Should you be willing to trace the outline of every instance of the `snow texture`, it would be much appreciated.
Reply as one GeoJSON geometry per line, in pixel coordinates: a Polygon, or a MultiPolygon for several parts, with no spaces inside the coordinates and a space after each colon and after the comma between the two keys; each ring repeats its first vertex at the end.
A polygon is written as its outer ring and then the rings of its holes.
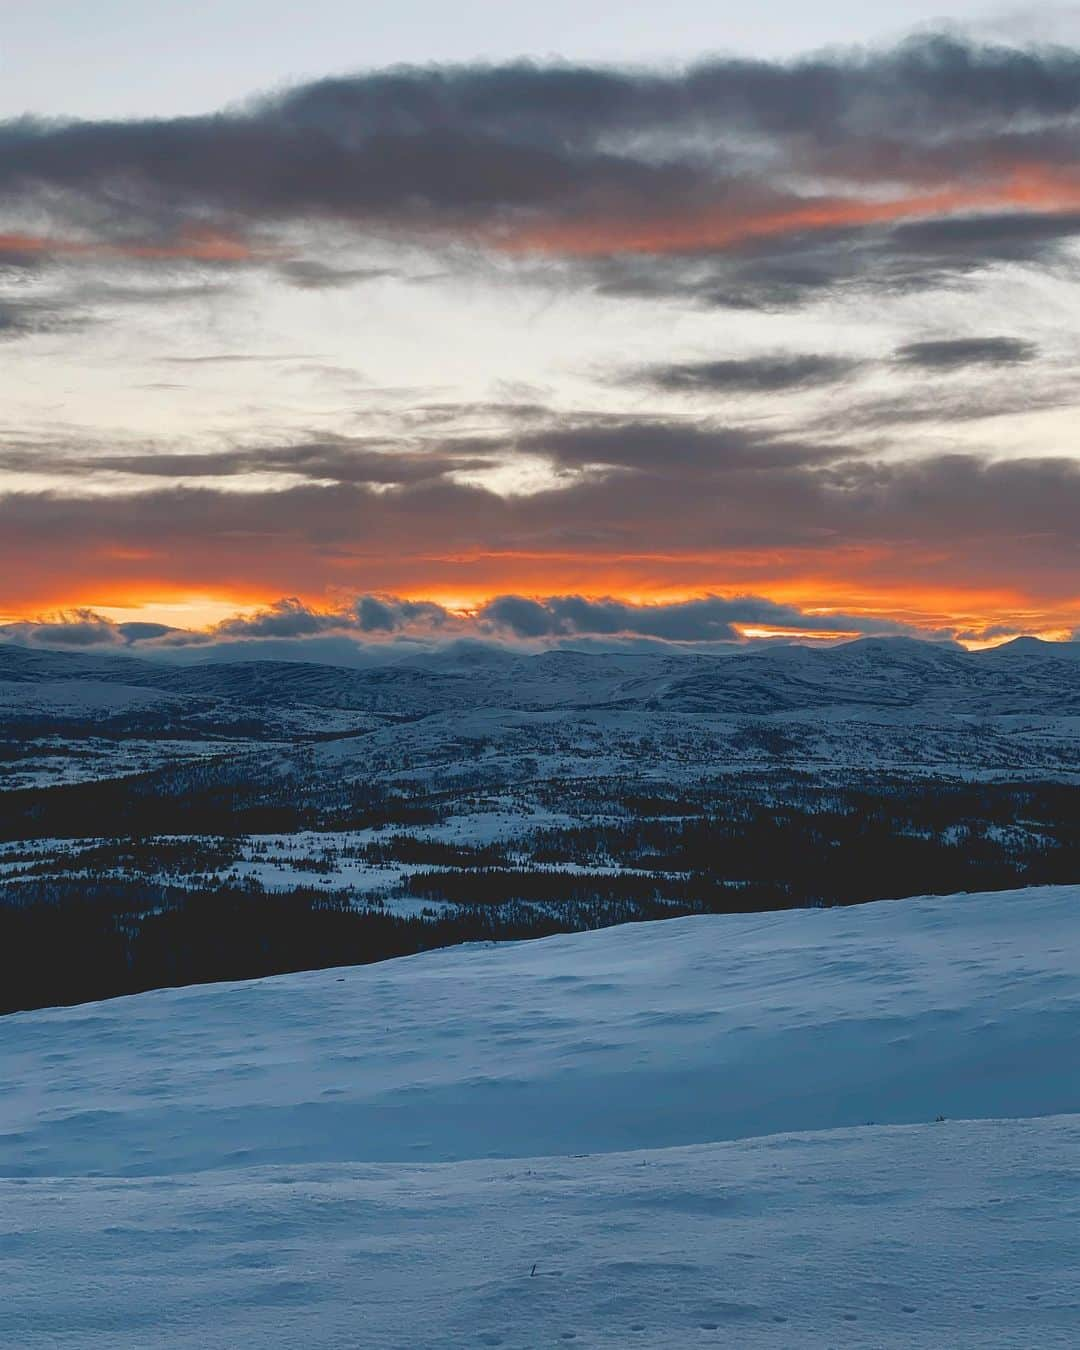
{"type": "Polygon", "coordinates": [[[0,1345],[88,1350],[215,1347],[696,1346],[1076,1346],[1080,1314],[1080,1116],[1076,1047],[1080,999],[1080,886],[761,915],[697,917],[500,946],[468,946],[373,966],[175,990],[0,1019],[0,1252],[5,1270],[0,1345]]]}
{"type": "Polygon", "coordinates": [[[479,1161],[439,1166],[304,1165],[133,1181],[53,1179],[6,1183],[0,1225],[5,1274],[0,1340],[7,1347],[92,1350],[234,1350],[241,1346],[416,1350],[498,1346],[513,1350],[547,1347],[746,1347],[989,1348],[1076,1347],[1080,1314],[1080,1198],[1076,1169],[1080,1119],[1063,1117],[1025,1122],[962,1122],[791,1135],[678,1149],[505,1163],[479,1161]]]}

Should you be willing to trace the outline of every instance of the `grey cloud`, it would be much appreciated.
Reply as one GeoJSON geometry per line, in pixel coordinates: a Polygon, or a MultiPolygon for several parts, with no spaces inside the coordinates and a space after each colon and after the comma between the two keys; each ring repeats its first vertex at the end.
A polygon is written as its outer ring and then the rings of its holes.
{"type": "Polygon", "coordinates": [[[840,381],[854,373],[862,363],[846,358],[822,354],[779,354],[748,358],[676,363],[648,368],[636,376],[661,390],[688,393],[768,393],[817,387],[840,381]]]}
{"type": "MultiPolygon", "coordinates": [[[[123,243],[180,238],[187,227],[330,217],[384,225],[468,229],[538,211],[572,221],[592,213],[611,220],[628,211],[644,220],[704,204],[761,209],[790,199],[781,184],[788,169],[856,185],[884,180],[931,184],[967,174],[980,182],[1005,153],[1024,163],[1076,163],[1071,121],[1080,109],[1080,54],[1063,48],[1025,50],[972,44],[955,38],[923,37],[890,50],[834,53],[786,63],[721,58],[672,72],[526,64],[395,70],[316,82],[212,116],[153,121],[58,123],[25,119],[0,125],[0,188],[9,201],[24,198],[123,243]]],[[[299,284],[324,284],[328,274],[298,271],[299,284]]]]}
{"type": "Polygon", "coordinates": [[[992,336],[922,341],[906,344],[897,350],[896,359],[902,364],[929,371],[950,371],[976,366],[1015,364],[1032,360],[1038,352],[1032,343],[1011,337],[992,336]]]}
{"type": "Polygon", "coordinates": [[[540,410],[491,405],[476,409],[466,404],[431,420],[438,433],[400,438],[339,436],[289,445],[265,445],[199,453],[153,448],[116,453],[95,449],[92,455],[64,443],[12,444],[0,449],[0,470],[47,474],[82,479],[95,474],[120,474],[151,479],[229,478],[258,473],[290,474],[310,480],[389,489],[414,489],[449,482],[454,474],[490,469],[517,454],[547,458],[566,471],[595,466],[609,470],[712,476],[824,463],[838,456],[835,448],[699,418],[630,418],[599,414],[551,416],[544,427],[540,410]],[[452,421],[478,412],[486,418],[504,417],[506,428],[473,435],[455,434],[452,421]]]}
{"type": "Polygon", "coordinates": [[[640,639],[691,646],[744,641],[739,626],[768,625],[793,632],[878,635],[917,633],[909,626],[884,620],[840,614],[815,615],[753,595],[726,597],[711,594],[689,601],[643,605],[571,595],[534,598],[507,593],[492,600],[471,616],[455,615],[432,601],[410,601],[394,596],[364,595],[341,610],[319,611],[294,598],[284,598],[255,613],[234,615],[206,631],[184,630],[160,624],[133,622],[118,624],[85,609],[50,620],[20,623],[0,629],[2,639],[38,646],[79,647],[137,647],[144,651],[163,653],[264,643],[317,645],[345,638],[358,643],[423,641],[460,652],[481,642],[556,642],[567,639],[640,639]]]}
{"type": "Polygon", "coordinates": [[[299,259],[282,262],[278,268],[278,274],[291,285],[297,289],[313,291],[342,288],[383,279],[395,275],[390,269],[334,266],[314,259],[299,259]]]}
{"type": "Polygon", "coordinates": [[[1032,261],[1044,258],[1063,242],[1080,234],[1080,213],[1063,211],[1041,214],[1031,211],[998,211],[923,220],[896,225],[888,231],[889,246],[898,256],[906,253],[936,260],[939,266],[955,265],[974,266],[990,261],[1032,261]]]}
{"type": "Polygon", "coordinates": [[[80,648],[123,645],[124,638],[117,625],[88,609],[73,609],[46,620],[8,625],[3,630],[9,638],[47,646],[70,647],[80,648]]]}
{"type": "Polygon", "coordinates": [[[294,598],[284,598],[268,609],[252,615],[240,615],[224,620],[215,627],[216,634],[226,637],[254,637],[289,638],[310,636],[334,631],[342,625],[336,615],[316,613],[294,598]]]}
{"type": "Polygon", "coordinates": [[[432,602],[403,600],[396,597],[363,595],[346,608],[332,611],[318,611],[296,598],[283,598],[262,611],[233,616],[215,626],[213,636],[227,638],[287,639],[312,637],[331,634],[385,635],[415,628],[438,630],[452,621],[449,612],[432,602]]]}
{"type": "Polygon", "coordinates": [[[738,625],[767,625],[785,629],[843,633],[911,632],[905,625],[863,617],[838,614],[811,616],[793,606],[781,605],[754,595],[729,598],[711,595],[689,601],[648,605],[633,605],[613,599],[591,599],[578,595],[558,596],[540,600],[514,595],[498,596],[480,610],[477,617],[497,629],[507,629],[519,638],[632,635],[674,642],[711,642],[740,640],[738,625]]]}
{"type": "Polygon", "coordinates": [[[443,607],[428,601],[407,601],[392,597],[363,596],[356,601],[353,607],[359,629],[365,633],[380,632],[397,632],[415,626],[440,629],[452,621],[449,612],[443,607]]]}
{"type": "Polygon", "coordinates": [[[438,442],[432,447],[403,448],[398,441],[340,437],[316,442],[199,453],[178,452],[152,448],[122,453],[79,453],[68,445],[12,445],[0,451],[0,470],[67,476],[83,480],[95,474],[118,474],[148,478],[228,478],[257,473],[289,474],[308,479],[384,487],[414,485],[442,478],[453,472],[488,467],[501,442],[463,442],[459,452],[452,441],[438,442]]]}
{"type": "Polygon", "coordinates": [[[553,597],[542,602],[519,596],[505,595],[496,598],[481,610],[479,617],[496,627],[509,629],[516,637],[529,638],[583,634],[610,635],[629,633],[672,640],[733,640],[739,635],[731,622],[733,615],[727,603],[713,599],[674,605],[638,608],[613,600],[589,600],[579,596],[553,597]]]}
{"type": "Polygon", "coordinates": [[[594,464],[634,470],[716,474],[741,470],[763,470],[786,466],[816,463],[834,456],[836,452],[813,444],[781,440],[740,427],[716,426],[705,421],[607,418],[576,423],[569,419],[564,424],[520,435],[513,442],[518,451],[550,457],[563,466],[577,468],[594,464]]]}
{"type": "Polygon", "coordinates": [[[0,341],[54,333],[79,332],[100,321],[112,309],[138,306],[156,309],[171,305],[180,305],[220,295],[225,291],[219,284],[186,284],[131,285],[68,276],[60,294],[51,296],[18,293],[15,287],[7,294],[0,294],[0,341]]]}
{"type": "Polygon", "coordinates": [[[254,364],[318,360],[318,357],[308,353],[227,353],[161,357],[162,364],[183,365],[201,365],[254,364]]]}
{"type": "Polygon", "coordinates": [[[621,255],[582,260],[564,265],[565,271],[584,275],[597,294],[619,298],[666,301],[697,308],[780,313],[805,306],[831,295],[866,293],[888,297],[938,289],[1003,262],[1024,263],[1075,275],[1076,267],[1063,246],[1080,234],[1080,215],[1038,215],[1032,211],[994,216],[949,217],[896,225],[875,225],[777,235],[714,251],[705,249],[664,255],[621,255]]]}
{"type": "Polygon", "coordinates": [[[134,643],[157,640],[183,631],[172,626],[159,623],[144,621],[129,621],[116,624],[116,630],[126,643],[134,643]]]}
{"type": "Polygon", "coordinates": [[[85,327],[88,320],[87,316],[81,313],[77,305],[62,305],[53,301],[0,298],[0,341],[7,341],[85,327]]]}

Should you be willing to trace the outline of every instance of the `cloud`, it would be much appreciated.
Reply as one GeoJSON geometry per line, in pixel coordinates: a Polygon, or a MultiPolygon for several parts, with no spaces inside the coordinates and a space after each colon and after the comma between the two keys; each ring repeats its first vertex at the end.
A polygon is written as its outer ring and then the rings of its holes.
{"type": "Polygon", "coordinates": [[[396,275],[391,269],[368,267],[352,267],[336,266],[314,259],[296,259],[283,261],[277,268],[278,274],[293,287],[302,290],[316,291],[343,288],[384,279],[396,275]]]}
{"type": "Polygon", "coordinates": [[[935,259],[938,267],[971,268],[991,261],[1028,262],[1044,258],[1063,242],[1080,234],[1080,212],[1063,211],[1041,214],[1027,210],[991,211],[904,223],[893,228],[888,239],[894,253],[935,259]]]}
{"type": "Polygon", "coordinates": [[[812,285],[814,272],[835,273],[837,261],[813,257],[818,240],[852,236],[861,267],[892,267],[933,256],[934,267],[961,268],[1009,247],[1045,247],[1074,228],[1080,209],[1080,160],[1073,126],[1080,107],[1080,55],[1068,48],[1022,49],[927,35],[887,50],[832,52],[785,63],[719,58],[681,69],[632,70],[559,64],[406,68],[313,82],[211,116],[137,121],[51,122],[22,119],[0,125],[0,188],[6,207],[0,253],[20,265],[28,260],[117,258],[144,263],[277,267],[289,283],[313,289],[370,279],[371,269],[333,266],[281,242],[292,224],[326,221],[390,238],[464,242],[511,255],[589,259],[741,253],[742,284],[812,285]],[[963,218],[968,222],[952,235],[932,227],[963,218]],[[769,258],[749,257],[761,245],[769,258]]]}
{"type": "Polygon", "coordinates": [[[641,636],[672,642],[721,642],[742,640],[739,625],[767,626],[784,630],[833,633],[872,633],[909,631],[904,624],[834,613],[811,616],[793,606],[779,604],[756,596],[728,598],[712,595],[683,602],[634,605],[613,598],[591,599],[578,595],[557,596],[541,600],[515,595],[502,595],[491,600],[478,611],[477,618],[497,630],[507,630],[519,638],[586,636],[641,636]]]}
{"type": "Polygon", "coordinates": [[[775,354],[748,358],[676,363],[645,368],[633,377],[664,391],[690,393],[771,393],[819,387],[843,380],[856,371],[861,363],[847,358],[812,353],[800,355],[775,354]]]}
{"type": "Polygon", "coordinates": [[[253,593],[311,596],[330,593],[466,595],[656,594],[668,589],[770,593],[778,588],[845,609],[851,597],[922,596],[922,609],[941,615],[973,613],[962,593],[988,595],[965,627],[987,614],[1006,622],[1009,610],[1072,603],[1080,538],[1080,466],[1070,456],[988,461],[976,455],[937,455],[909,461],[803,453],[755,460],[756,446],[741,446],[715,470],[710,467],[713,442],[691,440],[692,472],[664,440],[624,441],[609,431],[600,440],[571,438],[558,447],[568,464],[624,456],[617,470],[576,473],[528,496],[507,496],[451,479],[425,479],[387,491],[365,484],[308,482],[271,492],[164,486],[132,496],[25,493],[0,496],[0,555],[7,607],[31,612],[88,588],[97,596],[253,593]]]}
{"type": "Polygon", "coordinates": [[[75,329],[86,326],[87,318],[79,313],[77,307],[44,300],[0,298],[0,342],[75,329]]]}
{"type": "Polygon", "coordinates": [[[128,621],[115,624],[116,631],[125,642],[131,644],[159,640],[184,631],[173,626],[149,621],[128,621]]]}
{"type": "Polygon", "coordinates": [[[985,626],[960,632],[956,636],[961,641],[988,642],[1003,638],[1010,638],[1022,635],[1024,630],[1012,624],[992,624],[985,626]]]}
{"type": "Polygon", "coordinates": [[[10,443],[0,450],[0,471],[27,473],[87,481],[94,476],[115,475],[147,479],[231,479],[258,474],[289,475],[314,481],[346,483],[380,488],[441,480],[452,474],[489,468],[496,453],[505,452],[506,441],[464,441],[459,450],[450,439],[404,447],[399,440],[339,436],[298,443],[201,452],[179,451],[156,447],[120,452],[76,447],[64,442],[10,443]]]}
{"type": "Polygon", "coordinates": [[[713,475],[816,463],[836,456],[835,450],[807,442],[780,439],[755,430],[694,419],[600,417],[578,420],[569,417],[554,421],[550,427],[522,433],[514,438],[513,445],[518,452],[547,457],[566,468],[580,469],[590,465],[602,465],[634,471],[713,475]]]}
{"type": "Polygon", "coordinates": [[[692,648],[754,641],[744,636],[743,627],[814,637],[897,634],[943,637],[901,622],[862,615],[808,612],[753,595],[727,597],[711,594],[695,599],[670,603],[632,604],[617,599],[566,595],[542,598],[503,593],[471,612],[454,612],[433,601],[404,599],[393,595],[363,595],[335,610],[319,610],[295,598],[283,598],[256,612],[234,615],[206,630],[186,630],[148,622],[117,623],[86,609],[0,628],[0,638],[34,646],[57,647],[136,648],[145,654],[178,655],[194,651],[262,650],[286,651],[289,646],[323,652],[332,661],[349,652],[340,639],[364,646],[396,646],[399,651],[461,649],[464,644],[559,645],[565,640],[586,639],[602,648],[605,642],[638,639],[692,648]]]}
{"type": "Polygon", "coordinates": [[[451,613],[441,606],[429,601],[410,601],[392,597],[363,596],[353,606],[358,627],[365,633],[397,632],[409,629],[441,629],[453,623],[451,613]]]}
{"type": "Polygon", "coordinates": [[[0,639],[34,645],[65,648],[115,648],[157,642],[175,635],[182,640],[186,632],[166,624],[147,621],[115,622],[85,607],[58,612],[48,617],[0,625],[0,639]]]}
{"type": "Polygon", "coordinates": [[[214,638],[305,638],[330,634],[385,635],[406,632],[433,632],[454,624],[453,616],[444,607],[428,601],[410,601],[391,596],[364,595],[358,597],[347,607],[329,611],[316,610],[295,597],[280,599],[267,608],[253,613],[233,616],[215,625],[208,635],[214,638]]]}
{"type": "Polygon", "coordinates": [[[902,364],[928,371],[950,371],[976,366],[1016,364],[1032,360],[1038,354],[1034,344],[1016,338],[999,336],[920,341],[904,345],[897,350],[896,359],[902,364]]]}
{"type": "Polygon", "coordinates": [[[51,647],[112,647],[124,645],[125,639],[118,626],[89,609],[77,608],[69,611],[62,611],[47,619],[9,624],[0,629],[0,634],[10,640],[51,647]]]}
{"type": "Polygon", "coordinates": [[[295,598],[286,598],[278,601],[268,609],[252,614],[234,616],[219,623],[213,632],[223,637],[283,637],[287,638],[306,637],[336,631],[342,626],[338,616],[331,614],[320,614],[312,611],[295,598]]]}

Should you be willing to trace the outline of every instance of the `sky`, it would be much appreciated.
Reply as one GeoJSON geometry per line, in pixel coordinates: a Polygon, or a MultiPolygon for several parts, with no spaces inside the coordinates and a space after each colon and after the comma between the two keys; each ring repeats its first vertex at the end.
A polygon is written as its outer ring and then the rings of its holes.
{"type": "Polygon", "coordinates": [[[551,3],[543,8],[405,0],[391,9],[329,1],[160,5],[54,2],[11,6],[0,30],[0,625],[16,640],[162,650],[247,640],[436,642],[451,638],[704,646],[791,636],[827,639],[889,632],[979,645],[1022,633],[1065,638],[1079,628],[1080,10],[960,4],[858,4],[551,3]]]}

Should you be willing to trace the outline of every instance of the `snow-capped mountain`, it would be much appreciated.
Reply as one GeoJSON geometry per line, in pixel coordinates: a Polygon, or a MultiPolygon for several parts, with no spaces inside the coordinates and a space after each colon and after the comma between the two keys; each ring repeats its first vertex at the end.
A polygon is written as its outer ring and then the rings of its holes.
{"type": "Polygon", "coordinates": [[[496,651],[466,660],[462,653],[364,669],[285,661],[209,662],[183,666],[122,656],[86,656],[0,644],[0,683],[58,686],[86,681],[160,691],[173,697],[237,702],[249,707],[292,705],[410,716],[471,707],[662,707],[760,715],[798,708],[842,708],[854,705],[932,709],[957,713],[1064,712],[1080,709],[1079,644],[1022,639],[979,653],[902,638],[868,639],[822,648],[795,645],[761,646],[721,657],[646,653],[598,653],[557,650],[524,657],[496,651]]]}
{"type": "Polygon", "coordinates": [[[756,742],[766,735],[772,760],[815,764],[856,762],[905,770],[919,763],[962,771],[1012,771],[1023,762],[1031,772],[1069,772],[1075,767],[1080,711],[1080,669],[1076,645],[1023,641],[977,653],[903,639],[867,640],[821,649],[796,646],[765,647],[723,657],[553,651],[527,657],[490,649],[445,654],[414,663],[358,669],[295,662],[211,662],[183,666],[128,657],[73,655],[0,644],[0,733],[13,744],[4,776],[10,787],[127,773],[236,747],[339,739],[344,752],[366,761],[447,764],[457,744],[469,765],[479,740],[507,759],[520,752],[558,761],[559,772],[593,771],[594,727],[613,761],[632,760],[643,738],[663,760],[699,743],[702,764],[754,764],[756,742]],[[63,758],[64,740],[75,742],[80,753],[63,758]]]}

